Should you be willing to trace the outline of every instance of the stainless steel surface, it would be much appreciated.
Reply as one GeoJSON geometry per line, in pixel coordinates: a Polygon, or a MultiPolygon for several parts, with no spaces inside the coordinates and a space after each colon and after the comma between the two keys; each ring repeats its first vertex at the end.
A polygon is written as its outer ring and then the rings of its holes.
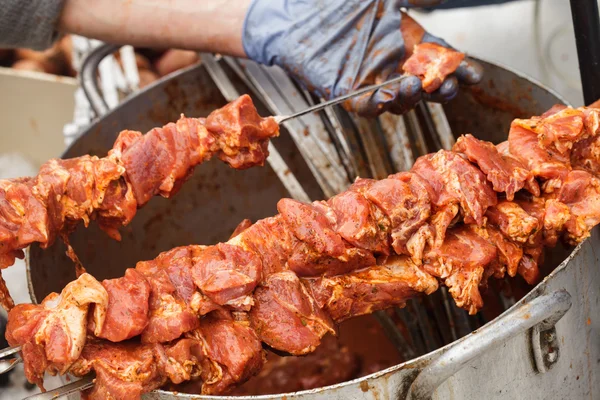
{"type": "Polygon", "coordinates": [[[81,67],[80,75],[80,84],[89,102],[97,117],[103,115],[108,112],[109,108],[101,94],[101,92],[98,86],[98,80],[97,75],[99,66],[102,60],[109,55],[117,51],[121,46],[108,44],[109,45],[102,45],[92,51],[84,60],[81,67]]]}
{"type": "Polygon", "coordinates": [[[14,347],[10,347],[0,350],[0,359],[2,359],[13,354],[17,353],[21,350],[21,346],[12,346],[14,347]]]}
{"type": "Polygon", "coordinates": [[[16,353],[20,352],[21,348],[20,346],[13,346],[15,347],[10,347],[0,350],[0,375],[8,372],[14,369],[18,364],[22,362],[22,359],[19,354],[16,353]],[[8,357],[14,355],[13,354],[17,355],[13,357],[8,357]]]}
{"type": "Polygon", "coordinates": [[[570,294],[564,290],[559,290],[550,294],[540,296],[527,303],[513,309],[499,318],[492,324],[486,326],[453,346],[422,370],[412,384],[407,399],[412,400],[429,399],[434,391],[451,376],[462,369],[475,358],[486,353],[518,335],[523,334],[534,326],[539,330],[545,331],[551,329],[565,314],[571,307],[572,303],[570,294]]]}
{"type": "MultiPolygon", "coordinates": [[[[344,190],[349,184],[349,178],[340,160],[339,155],[320,116],[316,114],[309,114],[283,123],[293,139],[300,153],[306,161],[313,175],[321,187],[326,197],[330,197],[344,190]]],[[[272,115],[285,115],[304,110],[309,107],[309,104],[295,84],[279,67],[264,67],[249,60],[237,60],[254,86],[269,108],[272,115]]]]}
{"type": "Polygon", "coordinates": [[[94,383],[94,377],[85,377],[74,382],[64,385],[59,388],[42,393],[36,394],[28,397],[22,400],[51,400],[56,399],[74,394],[77,394],[81,391],[88,389],[92,387],[94,383]]]}
{"type": "Polygon", "coordinates": [[[367,93],[371,92],[384,86],[402,81],[406,76],[400,76],[378,84],[370,85],[352,92],[327,101],[325,101],[290,115],[278,115],[273,117],[278,123],[282,123],[288,120],[293,119],[311,113],[323,110],[325,108],[339,104],[351,98],[367,93]]]}
{"type": "MultiPolygon", "coordinates": [[[[539,373],[535,363],[531,329],[517,335],[498,347],[487,350],[441,384],[433,394],[434,399],[473,399],[478,398],[543,399],[590,398],[600,391],[597,361],[600,357],[599,299],[600,273],[594,248],[600,247],[600,239],[596,229],[592,237],[572,252],[556,252],[548,256],[550,266],[561,265],[503,315],[507,315],[543,295],[564,289],[571,294],[574,305],[556,325],[555,339],[560,345],[560,356],[546,373],[539,373]]],[[[276,175],[268,168],[231,172],[216,161],[201,166],[179,194],[171,200],[154,199],[141,211],[125,234],[121,244],[108,240],[97,228],[79,229],[73,236],[74,246],[90,272],[99,278],[118,276],[136,261],[153,257],[159,252],[180,244],[209,243],[225,239],[241,219],[249,216],[254,220],[274,213],[274,203],[286,193],[276,175]]],[[[142,130],[176,117],[182,111],[190,115],[204,115],[225,102],[203,66],[197,66],[156,84],[135,96],[92,126],[64,156],[74,156],[86,153],[103,154],[109,149],[119,129],[132,128],[142,130]]],[[[497,142],[505,139],[512,118],[539,114],[560,100],[556,95],[519,75],[483,61],[487,74],[485,80],[476,90],[465,90],[452,102],[444,106],[451,130],[454,134],[470,132],[479,137],[497,142]]],[[[480,334],[476,331],[460,339],[414,359],[363,378],[324,388],[288,394],[285,398],[378,399],[405,399],[411,385],[420,372],[448,351],[480,334]]],[[[34,300],[59,289],[74,276],[72,265],[64,255],[64,246],[57,244],[46,251],[32,247],[28,275],[34,300]]],[[[311,198],[320,198],[322,194],[309,168],[286,133],[276,143],[283,157],[311,198]]],[[[411,303],[402,312],[418,334],[429,319],[421,314],[425,305],[434,300],[447,308],[441,296],[411,303]]],[[[216,397],[157,391],[146,395],[147,399],[195,399],[216,397]]],[[[461,336],[473,321],[466,317],[462,327],[447,335],[450,340],[461,336]]],[[[421,354],[435,345],[430,338],[422,337],[421,354]]],[[[245,397],[275,400],[282,395],[245,397]]],[[[501,318],[488,322],[487,327],[494,328],[501,318]]],[[[442,313],[454,314],[453,304],[442,313]]],[[[323,145],[312,142],[323,155],[323,145]]],[[[407,128],[406,138],[412,138],[413,133],[407,128]]]]}
{"type": "Polygon", "coordinates": [[[3,374],[7,373],[15,368],[18,364],[22,362],[22,361],[21,357],[13,357],[15,358],[4,359],[0,359],[0,375],[3,374]]]}

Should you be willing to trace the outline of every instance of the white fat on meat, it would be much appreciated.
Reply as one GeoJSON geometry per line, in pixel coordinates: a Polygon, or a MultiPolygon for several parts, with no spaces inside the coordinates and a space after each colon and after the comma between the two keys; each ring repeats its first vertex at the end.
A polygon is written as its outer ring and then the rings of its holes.
{"type": "Polygon", "coordinates": [[[45,344],[52,339],[52,333],[59,329],[67,338],[67,346],[65,350],[66,362],[60,364],[55,372],[62,374],[66,372],[70,366],[80,355],[86,340],[86,332],[89,306],[94,304],[93,318],[95,325],[95,335],[99,335],[105,319],[108,302],[108,294],[102,285],[91,275],[84,273],[76,280],[68,284],[60,295],[53,293],[43,300],[42,305],[50,312],[41,324],[35,336],[35,343],[40,344],[45,344]]]}

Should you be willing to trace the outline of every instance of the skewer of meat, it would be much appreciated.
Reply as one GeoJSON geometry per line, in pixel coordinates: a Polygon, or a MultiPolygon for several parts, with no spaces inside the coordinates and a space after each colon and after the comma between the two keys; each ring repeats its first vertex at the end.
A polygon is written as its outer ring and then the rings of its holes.
{"type": "MultiPolygon", "coordinates": [[[[68,243],[68,235],[80,221],[89,224],[90,220],[96,220],[101,228],[116,240],[120,239],[119,228],[130,223],[137,210],[157,194],[168,198],[176,193],[196,165],[216,156],[234,168],[241,169],[263,164],[268,154],[268,140],[278,135],[279,128],[274,118],[260,118],[249,96],[246,95],[203,118],[182,118],[178,121],[150,131],[145,135],[134,131],[122,131],[108,155],[103,158],[85,156],[67,160],[54,159],[43,165],[37,177],[0,180],[0,302],[7,310],[14,306],[1,276],[1,270],[13,264],[16,258],[24,258],[23,249],[36,241],[44,248],[53,244],[58,236],[67,243],[68,254],[76,264],[78,275],[85,271],[68,243]]],[[[447,75],[453,73],[465,55],[438,45],[425,43],[416,46],[411,57],[405,63],[404,70],[422,77],[424,90],[431,92],[439,87],[447,75]]]]}
{"type": "Polygon", "coordinates": [[[7,339],[11,345],[21,345],[28,379],[39,384],[44,372],[84,375],[94,369],[98,377],[90,398],[118,397],[118,393],[138,394],[161,386],[167,381],[202,379],[204,393],[221,393],[259,371],[263,361],[261,342],[270,348],[298,356],[313,351],[326,333],[335,333],[335,322],[395,305],[402,306],[410,297],[435,291],[440,283],[446,285],[458,305],[474,313],[483,306],[480,291],[489,278],[520,275],[532,284],[538,281],[544,246],[553,246],[561,236],[569,243],[579,243],[600,220],[600,182],[595,175],[600,161],[599,153],[588,152],[599,140],[598,109],[555,107],[541,117],[513,121],[507,142],[495,146],[468,135],[459,139],[453,151],[442,151],[419,158],[410,172],[397,174],[382,180],[358,179],[350,189],[326,201],[304,204],[287,198],[278,202],[279,215],[250,224],[244,222],[229,241],[212,246],[188,246],[174,249],[126,271],[125,277],[99,282],[85,273],[59,294],[52,294],[39,305],[19,305],[10,312],[7,339]]]}
{"type": "MultiPolygon", "coordinates": [[[[144,135],[135,131],[122,131],[107,157],[85,156],[66,160],[54,159],[44,164],[36,177],[0,180],[0,270],[13,264],[16,258],[24,258],[23,249],[36,241],[44,248],[50,246],[61,235],[64,239],[81,220],[88,226],[90,220],[96,220],[101,228],[116,240],[120,240],[119,228],[130,223],[138,210],[156,194],[167,198],[173,196],[193,171],[195,166],[215,156],[238,170],[263,164],[268,154],[267,146],[269,138],[279,136],[279,126],[272,118],[260,118],[249,96],[245,95],[235,101],[211,113],[206,119],[181,117],[177,122],[153,129],[144,135]]],[[[8,309],[13,305],[6,290],[0,290],[0,302],[8,309]]],[[[0,275],[0,286],[4,286],[0,275]]]]}

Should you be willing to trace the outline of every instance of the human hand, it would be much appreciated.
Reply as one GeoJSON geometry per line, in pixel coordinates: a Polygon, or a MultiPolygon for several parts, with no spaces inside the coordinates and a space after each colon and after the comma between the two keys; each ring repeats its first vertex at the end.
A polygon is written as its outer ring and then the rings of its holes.
{"type": "MultiPolygon", "coordinates": [[[[441,0],[341,0],[319,1],[282,0],[276,1],[254,0],[247,12],[243,34],[244,49],[249,58],[266,65],[279,65],[314,93],[326,99],[334,98],[367,85],[382,82],[402,74],[402,65],[410,56],[415,45],[424,42],[430,42],[450,47],[446,42],[424,31],[422,27],[405,13],[400,11],[400,7],[423,7],[438,4],[441,0]]],[[[455,97],[459,89],[459,83],[474,84],[481,80],[483,71],[480,65],[466,58],[454,73],[445,79],[439,89],[430,94],[423,91],[419,77],[409,75],[398,83],[384,86],[371,94],[350,99],[345,105],[349,111],[354,111],[364,116],[375,116],[386,111],[401,114],[412,108],[420,100],[445,102],[455,97]]]]}

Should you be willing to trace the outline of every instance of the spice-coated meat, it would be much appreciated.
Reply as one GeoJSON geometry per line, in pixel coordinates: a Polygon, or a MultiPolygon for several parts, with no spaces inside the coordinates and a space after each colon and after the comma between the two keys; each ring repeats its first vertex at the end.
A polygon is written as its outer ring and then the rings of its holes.
{"type": "Polygon", "coordinates": [[[503,200],[494,206],[488,208],[486,214],[489,223],[497,226],[506,237],[514,242],[523,244],[526,243],[531,236],[541,229],[541,223],[544,221],[540,221],[535,217],[531,216],[518,204],[512,201],[503,200]]]}
{"type": "MultiPolygon", "coordinates": [[[[432,293],[443,283],[458,304],[473,314],[484,305],[480,292],[490,279],[519,274],[531,285],[539,280],[545,246],[553,246],[561,236],[571,243],[579,243],[600,220],[600,181],[588,171],[572,169],[568,161],[573,147],[566,144],[566,138],[585,140],[598,134],[590,131],[596,110],[578,109],[585,116],[583,124],[563,124],[558,131],[577,126],[586,131],[575,134],[554,133],[555,141],[537,137],[553,130],[547,126],[537,134],[533,125],[513,123],[508,142],[497,148],[502,160],[515,149],[527,141],[531,155],[558,154],[539,163],[519,162],[531,172],[542,189],[539,195],[520,189],[511,202],[494,190],[492,164],[484,174],[480,157],[472,160],[461,146],[420,158],[410,172],[394,175],[379,181],[359,179],[348,191],[328,201],[305,204],[287,199],[278,203],[279,214],[251,225],[245,221],[228,242],[210,246],[191,245],[166,252],[151,261],[140,262],[123,277],[101,283],[85,273],[58,294],[52,293],[39,305],[19,305],[9,312],[7,339],[11,345],[22,345],[27,378],[39,384],[44,371],[82,375],[94,370],[99,378],[89,396],[95,399],[127,393],[134,398],[169,381],[176,383],[189,379],[201,379],[203,394],[221,394],[258,372],[265,361],[261,342],[283,353],[305,354],[315,350],[326,333],[335,333],[335,322],[401,304],[413,296],[432,293]],[[109,341],[128,338],[141,331],[137,337],[115,343],[109,341]],[[552,167],[561,173],[546,174],[552,167]],[[562,153],[556,149],[558,139],[562,153]]],[[[469,137],[470,148],[489,149],[488,145],[469,137]]],[[[533,120],[539,125],[546,121],[541,117],[533,120]]],[[[496,162],[505,173],[507,165],[496,162]]]]}
{"type": "Polygon", "coordinates": [[[485,270],[497,257],[497,248],[484,238],[478,235],[476,227],[465,225],[448,230],[443,243],[440,247],[434,248],[425,255],[424,270],[436,277],[440,278],[449,289],[458,306],[467,309],[472,315],[484,305],[479,291],[479,287],[485,270]]]}
{"type": "Polygon", "coordinates": [[[497,195],[493,190],[485,175],[476,167],[456,152],[441,150],[441,151],[421,157],[417,160],[411,170],[428,182],[431,188],[431,197],[433,205],[438,208],[451,204],[458,204],[464,219],[466,223],[475,223],[481,226],[487,208],[496,204],[497,200],[497,195]]]}
{"type": "MultiPolygon", "coordinates": [[[[207,119],[181,117],[178,121],[150,131],[146,135],[133,131],[122,131],[107,157],[86,156],[65,160],[51,160],[42,166],[38,175],[33,178],[0,180],[0,269],[13,265],[15,258],[23,258],[23,249],[35,241],[48,248],[59,236],[66,236],[81,220],[87,226],[91,220],[97,220],[100,227],[115,239],[120,240],[119,228],[130,223],[137,210],[157,194],[166,197],[174,195],[197,165],[216,155],[231,166],[240,169],[263,164],[268,154],[267,147],[268,139],[279,134],[278,124],[271,118],[260,118],[249,96],[245,95],[210,114],[207,119]]],[[[0,297],[5,308],[12,308],[12,302],[6,291],[2,289],[0,297]]]]}
{"type": "Polygon", "coordinates": [[[351,317],[370,313],[396,305],[403,306],[407,300],[421,293],[429,294],[438,289],[438,281],[427,273],[419,268],[407,256],[394,256],[387,260],[385,264],[339,276],[314,278],[305,281],[318,305],[328,313],[335,322],[340,322],[351,317]]]}
{"type": "Polygon", "coordinates": [[[276,273],[268,277],[255,292],[255,304],[249,314],[251,326],[257,333],[261,340],[273,348],[294,355],[302,355],[314,351],[319,344],[322,337],[327,333],[336,333],[330,317],[321,309],[298,277],[290,271],[276,273]]]}
{"type": "MultiPolygon", "coordinates": [[[[234,168],[241,169],[263,164],[268,154],[268,140],[278,135],[279,127],[274,118],[260,118],[249,96],[245,95],[213,112],[206,118],[187,118],[182,116],[177,122],[153,129],[146,134],[129,130],[122,131],[106,157],[102,158],[86,156],[68,160],[52,160],[45,164],[36,177],[7,180],[0,180],[0,270],[13,264],[16,258],[24,258],[23,248],[37,241],[44,248],[50,246],[60,236],[67,244],[69,257],[78,265],[77,275],[85,272],[72,248],[68,244],[68,235],[79,221],[89,224],[89,220],[96,220],[101,228],[114,239],[120,240],[120,228],[130,223],[137,210],[156,195],[170,197],[177,193],[196,165],[216,156],[234,168]]],[[[464,54],[428,42],[415,45],[414,52],[406,62],[407,68],[418,68],[417,75],[421,76],[425,90],[430,91],[457,68],[464,54]]],[[[313,261],[313,268],[318,263],[332,261],[341,269],[348,267],[346,262],[320,259],[305,248],[299,248],[297,258],[313,261]]],[[[0,274],[0,304],[8,310],[14,305],[0,274]]],[[[359,250],[350,250],[347,256],[352,258],[351,265],[363,262],[370,257],[359,250]]]]}
{"type": "MultiPolygon", "coordinates": [[[[108,296],[108,301],[106,315],[98,335],[96,336],[115,342],[120,342],[141,334],[148,325],[149,300],[150,292],[150,284],[139,272],[134,269],[127,269],[124,276],[119,278],[104,280],[102,284],[106,291],[108,296]]],[[[96,320],[92,319],[89,328],[92,332],[96,330],[94,324],[96,320]]]]}
{"type": "Polygon", "coordinates": [[[454,72],[458,67],[465,57],[464,54],[433,43],[422,43],[415,46],[411,57],[404,63],[403,70],[408,73],[415,75],[421,78],[424,92],[431,93],[440,87],[447,76],[454,72]]]}
{"type": "Polygon", "coordinates": [[[487,178],[492,184],[494,191],[506,194],[507,200],[512,200],[516,192],[524,188],[531,192],[534,195],[539,196],[540,192],[539,187],[532,173],[514,158],[509,155],[502,154],[492,143],[481,141],[469,134],[459,138],[452,150],[465,154],[470,161],[476,163],[482,172],[486,174],[487,178]]]}
{"type": "Polygon", "coordinates": [[[569,208],[571,216],[566,223],[569,240],[574,244],[579,242],[588,237],[592,228],[600,222],[600,180],[591,174],[585,171],[571,171],[568,175],[560,189],[557,200],[564,204],[569,208]]]}
{"type": "Polygon", "coordinates": [[[537,134],[520,122],[518,123],[513,121],[509,132],[508,143],[510,154],[516,158],[521,163],[537,178],[546,179],[560,179],[564,178],[570,169],[569,160],[557,152],[551,149],[539,147],[537,134]]]}
{"type": "Polygon", "coordinates": [[[136,270],[143,275],[150,284],[149,309],[147,325],[141,334],[141,341],[145,343],[157,343],[166,342],[178,338],[183,334],[198,327],[198,319],[196,314],[190,307],[191,298],[195,290],[190,271],[192,263],[193,253],[195,249],[193,246],[176,248],[162,254],[152,261],[141,262],[136,265],[136,270]]]}

